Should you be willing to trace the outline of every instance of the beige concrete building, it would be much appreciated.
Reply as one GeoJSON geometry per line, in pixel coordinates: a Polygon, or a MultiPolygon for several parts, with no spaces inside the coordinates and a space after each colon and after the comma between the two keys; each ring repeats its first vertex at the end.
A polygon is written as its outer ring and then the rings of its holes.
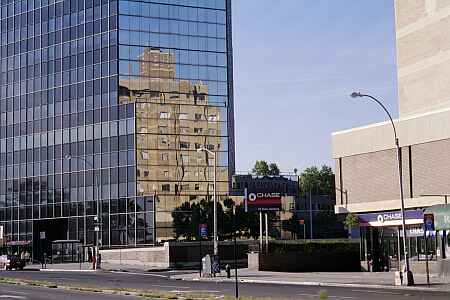
{"type": "MultiPolygon", "coordinates": [[[[446,202],[450,191],[450,1],[446,0],[395,0],[399,118],[395,120],[403,156],[403,172],[406,209],[412,210],[446,202]]],[[[332,133],[333,157],[336,161],[336,175],[337,197],[335,209],[336,213],[379,213],[400,210],[398,179],[397,160],[392,128],[390,122],[384,122],[332,133]]]]}

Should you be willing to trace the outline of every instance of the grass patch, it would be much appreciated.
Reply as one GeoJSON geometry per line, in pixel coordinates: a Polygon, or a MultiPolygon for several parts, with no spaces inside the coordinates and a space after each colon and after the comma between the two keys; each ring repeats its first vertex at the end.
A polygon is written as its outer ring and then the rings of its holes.
{"type": "MultiPolygon", "coordinates": [[[[0,278],[0,283],[11,284],[17,284],[56,289],[56,288],[81,292],[92,293],[99,293],[121,295],[131,295],[141,297],[145,299],[156,299],[179,300],[217,300],[218,294],[212,293],[192,292],[180,293],[155,290],[143,290],[123,288],[99,288],[98,286],[69,284],[67,285],[58,285],[53,282],[39,281],[23,279],[4,278],[0,278]]],[[[268,300],[283,299],[281,298],[266,298],[244,297],[240,297],[239,300],[268,300]]],[[[219,300],[236,300],[232,295],[227,295],[219,300]]],[[[328,299],[326,298],[320,298],[323,299],[328,299]]]]}
{"type": "Polygon", "coordinates": [[[319,298],[323,300],[325,300],[329,298],[329,294],[328,294],[327,290],[321,290],[319,293],[319,298]]]}

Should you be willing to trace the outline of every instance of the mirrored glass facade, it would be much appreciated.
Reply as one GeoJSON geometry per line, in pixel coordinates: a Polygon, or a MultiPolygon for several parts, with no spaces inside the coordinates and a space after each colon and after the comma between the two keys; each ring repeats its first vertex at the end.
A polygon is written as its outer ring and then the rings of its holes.
{"type": "Polygon", "coordinates": [[[234,171],[234,133],[232,79],[231,22],[230,2],[226,0],[171,0],[119,1],[97,0],[27,0],[21,1],[1,0],[0,119],[0,226],[4,227],[6,241],[28,241],[37,244],[41,230],[51,232],[47,239],[73,239],[88,244],[95,244],[94,219],[98,212],[102,225],[100,242],[103,247],[146,245],[173,237],[172,211],[183,202],[210,199],[213,193],[213,158],[197,149],[204,146],[217,154],[218,195],[228,195],[230,177],[234,171]],[[59,229],[55,232],[50,229],[56,225],[59,229]]]}

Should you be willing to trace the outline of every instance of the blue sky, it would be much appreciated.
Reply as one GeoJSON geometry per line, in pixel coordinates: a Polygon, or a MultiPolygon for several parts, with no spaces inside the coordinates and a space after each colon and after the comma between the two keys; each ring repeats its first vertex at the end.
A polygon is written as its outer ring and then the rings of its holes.
{"type": "Polygon", "coordinates": [[[385,115],[372,102],[353,102],[348,95],[354,90],[370,93],[383,101],[394,115],[398,116],[395,59],[395,25],[393,0],[338,0],[281,0],[233,0],[233,24],[236,136],[236,171],[250,170],[255,160],[260,159],[278,163],[282,171],[291,171],[295,168],[301,170],[311,165],[334,164],[331,158],[331,132],[385,120],[385,115]]]}

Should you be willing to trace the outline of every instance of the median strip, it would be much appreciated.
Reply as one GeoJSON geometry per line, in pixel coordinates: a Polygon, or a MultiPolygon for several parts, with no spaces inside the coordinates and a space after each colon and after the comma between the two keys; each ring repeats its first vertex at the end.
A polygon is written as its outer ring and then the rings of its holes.
{"type": "MultiPolygon", "coordinates": [[[[22,285],[54,289],[59,289],[91,293],[100,293],[114,295],[131,296],[140,297],[148,299],[158,299],[181,300],[207,300],[218,299],[218,294],[204,293],[193,291],[175,291],[169,292],[153,290],[142,290],[119,288],[100,288],[95,286],[65,285],[58,285],[54,283],[45,281],[28,280],[7,278],[0,278],[0,284],[22,285]]],[[[235,298],[227,295],[220,295],[219,298],[226,300],[236,299],[235,298]]],[[[240,297],[239,300],[251,300],[256,298],[240,297]]],[[[260,299],[266,299],[264,298],[257,298],[260,299]]]]}

